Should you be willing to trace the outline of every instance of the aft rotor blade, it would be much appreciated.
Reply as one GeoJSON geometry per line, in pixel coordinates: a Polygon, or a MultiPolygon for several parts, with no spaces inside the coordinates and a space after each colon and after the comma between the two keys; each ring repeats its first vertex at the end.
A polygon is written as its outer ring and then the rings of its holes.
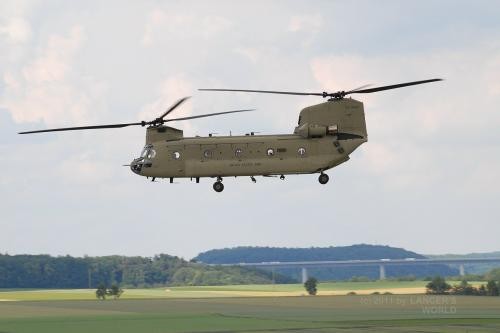
{"type": "Polygon", "coordinates": [[[297,95],[304,95],[321,96],[325,96],[323,95],[328,93],[315,93],[299,92],[279,91],[258,90],[233,89],[209,89],[203,88],[205,89],[197,89],[200,91],[219,91],[240,92],[246,92],[263,93],[276,94],[297,95]]]}
{"type": "Polygon", "coordinates": [[[214,116],[226,114],[244,112],[255,111],[255,109],[245,109],[241,110],[237,110],[222,112],[206,114],[178,118],[168,119],[164,120],[165,122],[176,121],[186,120],[200,118],[214,116]]]}
{"type": "Polygon", "coordinates": [[[165,117],[179,106],[184,102],[190,98],[190,96],[188,96],[180,99],[168,109],[159,117],[159,119],[163,119],[165,117]]]}
{"type": "Polygon", "coordinates": [[[40,133],[47,132],[68,131],[77,130],[98,129],[119,128],[121,128],[129,126],[139,125],[143,126],[147,124],[146,122],[141,122],[137,123],[133,123],[117,124],[101,125],[87,126],[73,127],[59,128],[49,129],[30,131],[20,132],[17,134],[27,134],[40,133]]]}
{"type": "Polygon", "coordinates": [[[360,90],[364,88],[366,88],[370,86],[372,86],[372,84],[368,84],[361,86],[357,88],[350,90],[347,92],[346,93],[346,94],[354,92],[360,90]]]}
{"type": "Polygon", "coordinates": [[[339,91],[331,93],[325,92],[320,93],[302,92],[279,91],[259,90],[233,89],[208,89],[204,88],[198,90],[203,91],[218,91],[241,92],[249,92],[260,93],[279,94],[292,95],[313,96],[330,97],[334,99],[340,99],[349,94],[360,93],[370,93],[392,89],[402,88],[403,87],[427,83],[441,81],[444,79],[430,79],[428,80],[416,81],[386,86],[364,89],[362,89],[370,85],[365,85],[355,89],[346,92],[344,91],[339,91]]]}
{"type": "Polygon", "coordinates": [[[367,89],[358,90],[346,92],[345,94],[358,93],[370,93],[387,90],[401,88],[403,87],[415,85],[427,83],[439,81],[440,81],[444,80],[443,79],[437,79],[433,79],[418,81],[404,83],[386,86],[378,87],[367,89]]]}

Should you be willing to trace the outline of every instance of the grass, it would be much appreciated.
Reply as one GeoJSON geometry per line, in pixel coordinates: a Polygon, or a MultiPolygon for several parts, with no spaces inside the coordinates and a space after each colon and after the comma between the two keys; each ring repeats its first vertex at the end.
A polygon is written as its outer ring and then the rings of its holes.
{"type": "Polygon", "coordinates": [[[289,331],[340,332],[365,332],[382,331],[405,332],[500,332],[500,297],[454,296],[430,296],[421,294],[329,296],[329,292],[344,295],[351,290],[360,293],[389,290],[401,293],[410,290],[421,290],[427,281],[378,281],[374,282],[343,282],[319,283],[319,289],[325,296],[297,296],[305,293],[302,284],[288,285],[254,285],[181,287],[126,290],[121,299],[101,301],[95,299],[94,290],[0,290],[0,300],[17,300],[0,302],[0,333],[48,332],[90,332],[95,333],[117,331],[126,333],[131,332],[278,332],[289,331]]]}
{"type": "Polygon", "coordinates": [[[96,301],[40,301],[6,302],[0,303],[0,332],[18,333],[31,332],[43,333],[74,332],[91,332],[96,333],[113,331],[126,332],[271,332],[288,331],[292,330],[322,332],[364,332],[383,331],[406,332],[414,331],[425,332],[454,332],[467,330],[477,332],[496,332],[500,330],[500,297],[484,297],[446,296],[438,297],[419,295],[395,295],[381,296],[371,295],[366,296],[264,297],[149,299],[96,301]],[[433,313],[426,311],[426,307],[437,310],[433,313]]]}

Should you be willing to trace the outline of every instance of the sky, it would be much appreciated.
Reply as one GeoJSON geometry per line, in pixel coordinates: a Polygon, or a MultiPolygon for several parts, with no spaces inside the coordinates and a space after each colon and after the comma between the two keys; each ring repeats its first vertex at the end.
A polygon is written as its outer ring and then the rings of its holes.
{"type": "Polygon", "coordinates": [[[340,246],[363,243],[395,246],[426,254],[483,252],[500,250],[500,3],[496,1],[132,1],[15,1],[0,1],[0,209],[0,253],[69,255],[151,255],[163,253],[189,258],[209,249],[239,246],[272,246],[305,247],[340,246]],[[354,97],[364,102],[369,138],[343,165],[329,171],[330,183],[320,186],[315,175],[289,176],[284,180],[259,177],[255,185],[246,177],[224,179],[225,191],[217,194],[212,189],[213,179],[202,179],[199,185],[187,179],[151,182],[122,166],[138,156],[146,140],[143,127],[20,136],[16,132],[50,127],[129,122],[154,119],[183,95],[193,97],[171,115],[176,117],[254,107],[258,111],[175,123],[187,135],[262,133],[292,133],[301,109],[324,101],[318,97],[202,92],[198,88],[262,89],[314,92],[346,90],[367,84],[382,85],[441,77],[441,82],[354,97]]]}

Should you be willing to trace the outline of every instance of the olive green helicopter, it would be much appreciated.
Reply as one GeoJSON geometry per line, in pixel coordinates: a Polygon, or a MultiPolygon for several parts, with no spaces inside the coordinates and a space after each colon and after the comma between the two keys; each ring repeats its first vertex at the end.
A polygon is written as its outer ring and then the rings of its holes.
{"type": "Polygon", "coordinates": [[[321,185],[329,182],[329,176],[324,172],[349,160],[349,155],[357,148],[368,140],[363,103],[354,99],[345,97],[352,94],[372,93],[392,89],[438,81],[443,79],[431,79],[371,88],[366,85],[352,90],[346,91],[314,93],[279,91],[235,89],[198,89],[202,91],[242,92],[310,96],[318,96],[329,99],[325,102],[302,109],[293,134],[257,135],[253,132],[239,136],[232,136],[184,137],[182,130],[164,125],[165,123],[234,113],[254,111],[250,109],[228,111],[177,118],[165,118],[190,97],[185,97],[179,100],[155,120],[127,123],[59,128],[20,132],[22,134],[62,131],[96,129],[121,128],[129,126],[146,126],[146,143],[140,155],[127,165],[136,174],[150,178],[154,181],[158,178],[168,178],[171,184],[175,178],[190,178],[198,183],[202,177],[216,178],[213,188],[216,192],[223,192],[223,177],[249,176],[256,183],[255,176],[278,177],[283,181],[286,175],[319,173],[318,181],[321,185]]]}

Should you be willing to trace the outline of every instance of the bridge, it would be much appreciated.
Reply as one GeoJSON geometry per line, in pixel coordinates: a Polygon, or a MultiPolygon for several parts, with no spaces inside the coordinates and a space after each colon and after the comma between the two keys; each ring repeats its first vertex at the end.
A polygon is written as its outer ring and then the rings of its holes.
{"type": "Polygon", "coordinates": [[[458,265],[460,275],[465,276],[465,264],[493,263],[500,264],[500,258],[466,258],[436,259],[431,259],[427,258],[423,259],[411,258],[406,258],[404,259],[388,259],[366,260],[353,260],[331,261],[307,261],[285,262],[274,261],[272,262],[248,263],[224,264],[209,264],[215,266],[236,266],[262,268],[297,268],[301,269],[302,275],[302,282],[304,283],[308,277],[307,268],[330,267],[341,267],[364,266],[379,266],[379,279],[383,281],[386,277],[385,267],[392,265],[424,265],[435,264],[458,265]]]}

